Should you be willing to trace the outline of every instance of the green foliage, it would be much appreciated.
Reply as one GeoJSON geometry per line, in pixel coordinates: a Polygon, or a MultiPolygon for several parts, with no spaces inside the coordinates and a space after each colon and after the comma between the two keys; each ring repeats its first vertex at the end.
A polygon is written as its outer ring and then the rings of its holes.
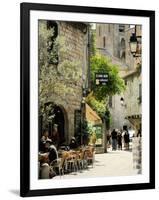
{"type": "Polygon", "coordinates": [[[91,57],[91,79],[94,84],[93,84],[92,88],[92,92],[88,95],[86,99],[87,103],[91,106],[94,111],[96,111],[99,116],[105,121],[107,129],[109,129],[111,121],[111,116],[107,105],[108,97],[116,94],[120,94],[125,88],[125,84],[123,79],[119,77],[119,71],[117,66],[112,64],[109,59],[102,55],[97,54],[91,57]],[[104,73],[108,74],[108,82],[106,85],[102,86],[96,86],[95,83],[95,73],[104,73]]]}
{"type": "Polygon", "coordinates": [[[95,145],[96,142],[98,138],[97,137],[96,133],[94,132],[93,132],[90,137],[90,143],[94,145],[95,145]]]}
{"type": "Polygon", "coordinates": [[[75,95],[72,88],[72,84],[78,84],[80,80],[81,82],[82,80],[82,72],[81,61],[77,62],[77,60],[73,60],[65,59],[66,58],[69,51],[70,46],[66,43],[65,38],[61,36],[54,39],[54,41],[51,40],[54,34],[54,30],[52,29],[47,29],[45,20],[41,20],[40,22],[39,20],[39,104],[40,112],[44,113],[43,107],[44,103],[48,102],[51,95],[51,100],[57,104],[62,100],[68,101],[67,100],[66,95],[70,94],[71,92],[71,95],[75,95]],[[57,53],[58,51],[59,60],[57,66],[57,53]],[[52,49],[48,51],[49,47],[53,44],[53,45],[52,49]]]}
{"type": "Polygon", "coordinates": [[[90,29],[90,50],[91,56],[97,55],[96,54],[96,31],[94,29],[90,29]]]}
{"type": "Polygon", "coordinates": [[[46,29],[46,22],[45,20],[41,20],[40,22],[39,20],[38,27],[39,25],[38,29],[39,27],[38,36],[38,51],[39,61],[40,69],[41,71],[41,66],[48,65],[48,46],[52,44],[50,44],[51,42],[51,38],[54,34],[54,30],[52,29],[46,29]]]}
{"type": "Polygon", "coordinates": [[[94,130],[94,128],[92,124],[93,123],[88,122],[88,131],[90,135],[92,135],[94,130]]]}
{"type": "Polygon", "coordinates": [[[48,129],[49,122],[52,122],[55,115],[54,114],[54,104],[52,103],[47,104],[49,105],[45,105],[41,106],[40,111],[40,113],[38,114],[42,115],[43,119],[42,117],[43,121],[43,129],[48,129]]]}
{"type": "Polygon", "coordinates": [[[82,124],[82,135],[85,136],[89,136],[89,132],[88,121],[85,119],[82,124]]]}
{"type": "Polygon", "coordinates": [[[109,130],[111,122],[111,115],[109,109],[107,107],[105,114],[104,119],[105,117],[106,126],[107,130],[109,130]]]}
{"type": "Polygon", "coordinates": [[[89,127],[88,122],[85,118],[82,124],[82,129],[81,140],[81,144],[87,145],[89,142],[90,136],[89,131],[89,127]]]}
{"type": "Polygon", "coordinates": [[[105,120],[106,124],[106,127],[109,129],[111,121],[111,117],[110,112],[106,104],[106,101],[107,99],[99,101],[99,100],[94,97],[96,96],[93,96],[93,92],[92,92],[87,96],[86,101],[91,107],[101,118],[101,119],[105,120]]]}
{"type": "Polygon", "coordinates": [[[117,66],[111,63],[109,59],[102,55],[97,54],[91,58],[91,79],[94,84],[92,88],[94,95],[97,100],[103,100],[110,95],[120,94],[125,88],[124,80],[119,76],[119,71],[117,66]],[[104,86],[95,86],[95,73],[104,73],[108,74],[108,83],[104,86]]]}
{"type": "Polygon", "coordinates": [[[93,94],[93,92],[92,92],[87,96],[86,101],[91,107],[94,111],[96,111],[98,115],[102,118],[104,118],[106,110],[106,102],[103,100],[99,101],[98,98],[97,100],[93,94]]]}

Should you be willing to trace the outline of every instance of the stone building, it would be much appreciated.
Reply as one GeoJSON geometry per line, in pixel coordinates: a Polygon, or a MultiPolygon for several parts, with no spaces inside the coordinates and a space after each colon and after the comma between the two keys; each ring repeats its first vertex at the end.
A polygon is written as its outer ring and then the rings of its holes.
{"type": "MultiPolygon", "coordinates": [[[[131,35],[135,30],[134,26],[119,24],[97,24],[96,29],[96,33],[97,39],[96,44],[98,52],[106,56],[111,59],[112,63],[113,63],[119,66],[120,75],[125,81],[126,89],[123,93],[119,95],[115,95],[109,98],[109,107],[111,114],[112,118],[111,129],[116,128],[121,129],[125,126],[130,127],[136,130],[136,133],[141,127],[141,98],[142,94],[141,89],[142,85],[141,74],[141,57],[134,58],[130,51],[129,41],[131,35]]],[[[137,35],[141,36],[141,26],[136,26],[136,31],[137,35]]]]}
{"type": "MultiPolygon", "coordinates": [[[[78,80],[74,82],[69,79],[65,79],[61,77],[61,81],[63,81],[65,86],[71,87],[71,91],[66,92],[61,98],[55,98],[59,95],[52,92],[48,92],[48,96],[45,104],[53,104],[53,114],[53,119],[50,120],[48,127],[50,133],[55,123],[58,125],[58,129],[60,136],[60,143],[68,144],[72,136],[74,136],[78,130],[80,121],[81,105],[83,94],[83,88],[87,87],[88,82],[87,78],[88,64],[88,25],[84,23],[79,23],[55,21],[48,21],[40,20],[39,23],[44,23],[47,31],[51,28],[54,28],[54,33],[55,37],[59,36],[63,37],[65,41],[65,45],[69,46],[68,50],[65,54],[65,56],[61,56],[60,53],[57,54],[58,58],[57,68],[59,71],[58,67],[63,61],[78,62],[80,67],[78,69],[81,74],[78,80]]],[[[41,119],[41,123],[43,122],[41,119]]],[[[56,77],[51,77],[54,78],[56,77]]]]}

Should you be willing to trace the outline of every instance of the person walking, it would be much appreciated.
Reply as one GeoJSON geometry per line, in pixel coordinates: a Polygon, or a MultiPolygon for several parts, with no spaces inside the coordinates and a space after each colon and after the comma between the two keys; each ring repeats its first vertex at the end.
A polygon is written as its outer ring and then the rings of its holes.
{"type": "Polygon", "coordinates": [[[111,144],[111,133],[109,131],[106,136],[107,136],[107,148],[110,148],[111,144]]]}
{"type": "Polygon", "coordinates": [[[129,150],[129,144],[130,140],[128,131],[129,130],[125,129],[124,137],[125,149],[128,150],[129,150]]]}
{"type": "Polygon", "coordinates": [[[122,134],[119,130],[117,136],[118,150],[122,150],[122,134]]]}
{"type": "Polygon", "coordinates": [[[112,144],[112,150],[116,150],[117,148],[117,132],[114,128],[112,132],[111,131],[112,144]]]}

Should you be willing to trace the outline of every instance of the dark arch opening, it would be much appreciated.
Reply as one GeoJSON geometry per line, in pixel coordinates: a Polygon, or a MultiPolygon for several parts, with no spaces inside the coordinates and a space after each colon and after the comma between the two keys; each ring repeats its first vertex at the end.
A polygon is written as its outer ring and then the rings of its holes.
{"type": "Polygon", "coordinates": [[[125,39],[123,37],[121,40],[121,48],[124,49],[125,49],[125,39]]]}
{"type": "Polygon", "coordinates": [[[59,135],[59,144],[63,144],[61,143],[65,142],[65,120],[63,111],[60,106],[54,106],[54,112],[53,110],[54,114],[54,117],[52,126],[54,126],[55,123],[57,126],[58,131],[59,135]]]}
{"type": "Polygon", "coordinates": [[[124,62],[125,58],[125,49],[126,47],[125,40],[126,39],[122,38],[120,44],[120,56],[121,60],[123,60],[124,62]]]}
{"type": "Polygon", "coordinates": [[[53,136],[53,131],[55,130],[55,126],[57,129],[57,135],[56,140],[55,142],[59,145],[63,144],[65,142],[67,135],[67,119],[65,109],[61,106],[55,105],[54,103],[50,102],[49,102],[44,105],[44,113],[39,116],[39,133],[40,139],[42,136],[44,131],[47,130],[50,138],[53,136]]]}

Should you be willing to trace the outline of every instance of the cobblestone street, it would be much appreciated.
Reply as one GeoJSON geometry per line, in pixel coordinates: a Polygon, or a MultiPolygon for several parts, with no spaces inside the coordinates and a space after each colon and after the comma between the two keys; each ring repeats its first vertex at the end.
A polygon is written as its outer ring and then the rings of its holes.
{"type": "MultiPolygon", "coordinates": [[[[133,168],[133,163],[132,152],[126,151],[108,151],[108,153],[102,154],[96,154],[95,157],[95,161],[93,169],[91,165],[90,164],[89,168],[81,171],[75,172],[69,174],[65,174],[65,175],[61,177],[62,179],[75,178],[95,177],[112,176],[126,176],[135,175],[136,173],[136,172],[133,168]]],[[[52,179],[60,179],[60,176],[57,176],[52,179]]]]}

